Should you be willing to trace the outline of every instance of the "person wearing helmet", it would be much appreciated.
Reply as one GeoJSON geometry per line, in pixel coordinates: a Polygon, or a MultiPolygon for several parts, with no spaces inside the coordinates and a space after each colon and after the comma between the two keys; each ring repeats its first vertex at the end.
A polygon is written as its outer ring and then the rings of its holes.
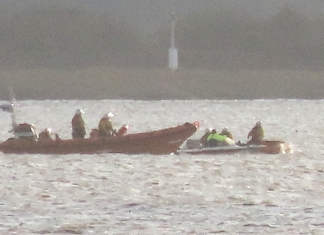
{"type": "Polygon", "coordinates": [[[264,131],[262,126],[262,122],[261,121],[257,121],[255,125],[248,134],[247,138],[249,139],[251,136],[251,139],[246,143],[249,144],[260,144],[262,140],[264,137],[264,131]]]}
{"type": "Polygon", "coordinates": [[[109,112],[109,113],[104,115],[99,122],[98,126],[99,132],[99,137],[110,137],[116,134],[116,130],[113,129],[113,125],[112,124],[111,119],[114,115],[113,113],[109,112]]]}
{"type": "Polygon", "coordinates": [[[204,147],[208,146],[207,145],[207,139],[210,134],[212,130],[212,128],[207,128],[205,131],[204,135],[200,138],[200,144],[204,147]]]}
{"type": "Polygon", "coordinates": [[[233,137],[232,132],[231,134],[226,126],[224,129],[223,127],[223,129],[220,134],[220,135],[225,136],[230,139],[233,140],[233,137]]]}
{"type": "Polygon", "coordinates": [[[42,132],[39,133],[39,141],[46,140],[52,140],[51,135],[50,137],[51,133],[51,130],[49,128],[45,128],[42,132]]]}
{"type": "Polygon", "coordinates": [[[80,109],[76,110],[75,114],[72,119],[72,137],[73,139],[80,138],[84,138],[86,134],[85,125],[85,123],[82,117],[82,113],[80,109]]]}

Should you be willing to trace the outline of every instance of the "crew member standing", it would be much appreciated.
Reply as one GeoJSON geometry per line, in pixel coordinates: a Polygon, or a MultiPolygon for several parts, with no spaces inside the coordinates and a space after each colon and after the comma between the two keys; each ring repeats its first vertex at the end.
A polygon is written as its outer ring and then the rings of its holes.
{"type": "Polygon", "coordinates": [[[73,139],[80,138],[84,138],[86,134],[85,125],[85,123],[82,117],[82,114],[80,109],[76,110],[75,114],[72,119],[72,137],[73,139]]]}

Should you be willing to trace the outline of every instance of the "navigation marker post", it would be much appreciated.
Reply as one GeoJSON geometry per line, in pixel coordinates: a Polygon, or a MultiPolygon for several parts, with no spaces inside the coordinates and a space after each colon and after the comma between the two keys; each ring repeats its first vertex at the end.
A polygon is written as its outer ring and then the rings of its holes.
{"type": "Polygon", "coordinates": [[[175,47],[174,37],[175,19],[175,15],[173,12],[171,22],[171,47],[169,49],[169,70],[170,68],[172,72],[178,69],[178,52],[176,48],[175,47]]]}

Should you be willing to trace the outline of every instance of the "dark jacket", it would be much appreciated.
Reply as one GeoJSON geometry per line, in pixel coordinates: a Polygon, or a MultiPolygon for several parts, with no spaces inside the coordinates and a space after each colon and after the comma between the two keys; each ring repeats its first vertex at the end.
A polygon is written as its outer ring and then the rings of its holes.
{"type": "Polygon", "coordinates": [[[72,119],[72,137],[75,138],[84,138],[84,137],[86,134],[85,128],[85,124],[83,119],[81,115],[76,114],[72,119]]]}

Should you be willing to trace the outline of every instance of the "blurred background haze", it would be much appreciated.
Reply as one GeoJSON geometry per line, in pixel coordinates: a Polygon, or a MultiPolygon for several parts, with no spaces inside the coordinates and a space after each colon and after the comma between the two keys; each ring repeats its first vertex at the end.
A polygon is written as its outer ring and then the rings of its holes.
{"type": "MultiPolygon", "coordinates": [[[[23,91],[22,78],[16,71],[24,71],[26,77],[48,76],[50,70],[60,80],[72,74],[67,74],[59,78],[58,71],[80,71],[80,69],[92,69],[108,75],[106,68],[132,69],[134,73],[167,68],[168,49],[170,45],[170,21],[172,12],[176,14],[175,44],[179,54],[179,70],[193,69],[203,71],[219,70],[234,71],[294,71],[299,70],[317,72],[322,71],[324,63],[324,2],[317,0],[304,1],[300,0],[225,0],[205,0],[201,1],[187,0],[137,0],[133,1],[105,0],[68,0],[64,1],[34,0],[1,0],[0,5],[0,70],[5,85],[17,86],[23,91]]],[[[46,94],[51,94],[41,86],[37,96],[34,90],[24,91],[28,97],[46,98],[46,94]]],[[[93,73],[92,79],[103,80],[93,73]]],[[[0,97],[4,97],[4,86],[0,92],[0,97]]],[[[119,98],[123,97],[115,94],[109,98],[119,98]]],[[[62,98],[71,98],[75,95],[67,96],[63,94],[62,98]]],[[[102,94],[92,98],[106,97],[102,94]]],[[[285,97],[286,93],[281,93],[280,97],[285,97]]],[[[197,96],[203,98],[210,98],[202,95],[197,96]]],[[[115,78],[120,72],[114,72],[115,78]]],[[[299,96],[298,93],[288,97],[299,96]]],[[[118,92],[123,93],[126,87],[118,92]]],[[[226,98],[237,98],[233,95],[226,98]]]]}

